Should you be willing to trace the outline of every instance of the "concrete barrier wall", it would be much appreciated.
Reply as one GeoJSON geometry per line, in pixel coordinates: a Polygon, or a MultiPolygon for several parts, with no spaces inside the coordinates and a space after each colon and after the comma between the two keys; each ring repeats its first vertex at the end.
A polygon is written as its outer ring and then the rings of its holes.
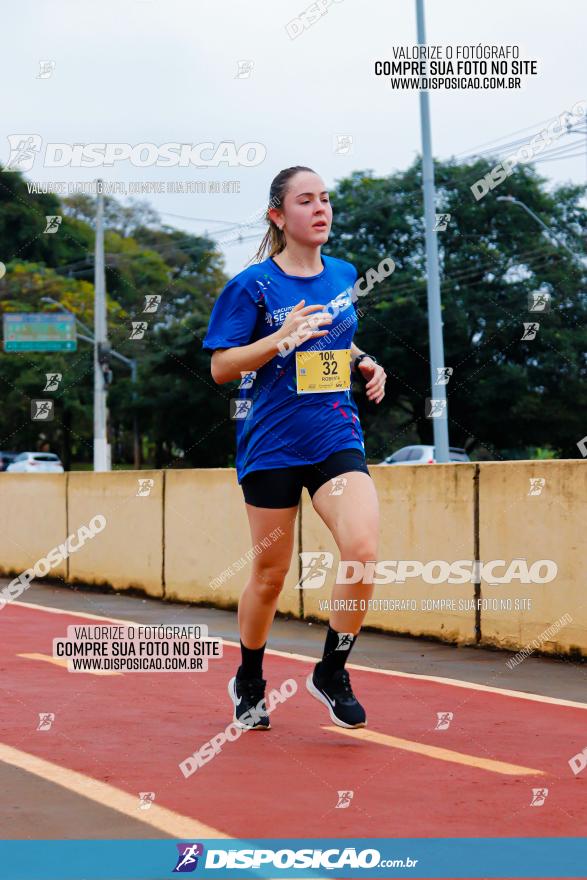
{"type": "MultiPolygon", "coordinates": [[[[451,465],[436,465],[433,475],[428,467],[420,466],[371,466],[369,470],[376,486],[380,509],[379,560],[416,560],[420,561],[474,559],[474,464],[451,465]]],[[[373,597],[378,607],[368,611],[364,624],[393,632],[432,636],[459,643],[475,642],[475,615],[458,607],[458,600],[470,600],[474,595],[473,584],[459,585],[442,584],[431,586],[423,582],[422,578],[410,577],[405,582],[375,585],[373,597]],[[415,605],[415,609],[397,610],[386,610],[378,600],[405,600],[406,605],[415,605]],[[427,610],[428,600],[450,599],[455,601],[456,610],[438,605],[436,610],[427,610]]],[[[327,621],[328,611],[320,611],[320,603],[329,597],[335,580],[337,548],[331,535],[306,495],[302,505],[302,550],[327,550],[335,555],[335,563],[322,589],[303,589],[304,614],[327,621]]]]}
{"type": "Polygon", "coordinates": [[[163,597],[163,548],[162,539],[164,474],[160,471],[121,471],[104,473],[70,472],[68,483],[68,533],[74,532],[83,525],[87,526],[94,515],[103,515],[106,520],[106,527],[78,551],[70,555],[68,580],[96,584],[105,584],[121,590],[132,588],[140,589],[150,596],[163,597]]]}
{"type": "MultiPolygon", "coordinates": [[[[568,460],[395,467],[371,466],[381,511],[379,559],[433,561],[524,559],[529,566],[540,558],[554,561],[557,575],[549,584],[491,584],[483,577],[460,584],[428,584],[421,578],[407,578],[406,582],[375,585],[374,600],[404,600],[404,610],[369,609],[365,624],[385,631],[437,638],[459,644],[479,643],[512,650],[524,649],[587,655],[587,544],[583,535],[587,498],[587,460],[568,460]]],[[[120,471],[102,474],[76,472],[60,475],[0,474],[0,571],[6,576],[20,573],[100,513],[108,525],[49,574],[71,582],[106,584],[121,590],[136,588],[152,596],[235,609],[256,557],[282,538],[269,528],[253,548],[243,497],[233,468],[158,471],[120,471]]],[[[295,526],[291,563],[277,609],[284,613],[327,620],[329,612],[320,605],[329,598],[339,557],[335,542],[304,492],[295,526]],[[298,590],[301,551],[330,552],[334,559],[321,588],[298,590]]]]}
{"type": "MultiPolygon", "coordinates": [[[[251,534],[240,487],[234,469],[203,469],[199,470],[168,470],[165,475],[165,520],[164,535],[165,557],[165,596],[171,599],[212,604],[224,608],[236,608],[240,594],[250,576],[252,559],[265,550],[258,541],[256,548],[252,546],[251,534]]],[[[294,592],[292,588],[297,581],[298,542],[296,529],[290,569],[278,605],[278,611],[299,616],[299,591],[294,592]]],[[[269,548],[282,537],[278,534],[271,536],[275,525],[271,524],[266,533],[258,538],[269,548]]]]}
{"type": "Polygon", "coordinates": [[[517,650],[525,646],[560,653],[579,651],[587,654],[587,539],[585,533],[587,518],[587,462],[571,460],[523,462],[521,466],[497,463],[484,463],[480,469],[480,553],[482,560],[524,558],[528,565],[542,559],[555,561],[558,571],[554,580],[541,584],[522,584],[518,581],[492,586],[483,580],[481,586],[482,597],[506,606],[494,610],[490,607],[482,610],[482,643],[517,650]],[[516,609],[516,599],[525,601],[530,607],[516,609]],[[558,632],[547,631],[562,618],[558,632]],[[512,608],[507,608],[509,598],[512,608]]]}
{"type": "MultiPolygon", "coordinates": [[[[64,541],[66,537],[66,496],[67,474],[26,474],[1,472],[0,477],[0,572],[6,576],[19,574],[32,567],[34,563],[46,556],[47,552],[64,541]]],[[[66,561],[62,561],[51,571],[52,577],[66,578],[66,561]]]]}

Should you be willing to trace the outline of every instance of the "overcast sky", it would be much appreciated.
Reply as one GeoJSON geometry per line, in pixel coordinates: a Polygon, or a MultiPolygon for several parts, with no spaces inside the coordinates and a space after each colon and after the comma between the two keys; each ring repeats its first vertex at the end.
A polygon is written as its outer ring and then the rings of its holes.
{"type": "MultiPolygon", "coordinates": [[[[223,225],[212,221],[245,222],[265,206],[270,182],[281,168],[300,163],[317,169],[329,186],[356,169],[371,169],[379,176],[407,167],[421,147],[418,92],[392,90],[387,79],[372,74],[375,59],[393,59],[392,46],[416,42],[414,0],[342,0],[329,6],[324,16],[292,40],[285,26],[309,6],[302,0],[227,2],[223,0],[100,0],[22,0],[3,9],[3,96],[0,162],[8,160],[8,134],[38,133],[45,143],[147,143],[259,142],[267,149],[264,161],[254,167],[182,168],[135,168],[128,162],[98,170],[103,179],[125,181],[240,181],[240,194],[158,194],[147,197],[165,222],[191,232],[219,232],[223,225]],[[333,143],[338,135],[351,135],[353,142],[349,155],[336,154],[333,143]],[[55,61],[55,71],[46,79],[37,78],[40,60],[55,61]],[[250,76],[237,76],[238,61],[252,61],[250,76]],[[181,220],[171,214],[204,219],[181,220]]],[[[510,134],[528,128],[528,139],[546,122],[587,97],[584,1],[560,0],[556,5],[524,0],[426,0],[427,43],[432,44],[519,44],[524,58],[537,59],[539,72],[519,91],[435,91],[431,93],[433,152],[438,158],[469,154],[481,144],[511,140],[510,134]]],[[[536,166],[552,181],[586,182],[586,136],[566,136],[559,143],[578,155],[536,166]]],[[[41,181],[90,181],[99,175],[95,168],[45,168],[38,159],[26,178],[41,181]]],[[[241,270],[256,249],[256,240],[222,247],[230,276],[241,270]]]]}

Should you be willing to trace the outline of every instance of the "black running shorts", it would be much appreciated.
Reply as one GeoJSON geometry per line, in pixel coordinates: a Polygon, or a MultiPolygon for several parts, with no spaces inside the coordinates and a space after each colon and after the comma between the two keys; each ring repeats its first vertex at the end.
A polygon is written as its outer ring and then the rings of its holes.
{"type": "Polygon", "coordinates": [[[251,472],[242,479],[241,483],[246,503],[259,507],[270,508],[286,508],[298,505],[303,487],[307,488],[311,498],[320,486],[338,476],[349,471],[360,471],[369,474],[364,454],[360,449],[350,448],[335,452],[319,463],[259,470],[251,472]]]}

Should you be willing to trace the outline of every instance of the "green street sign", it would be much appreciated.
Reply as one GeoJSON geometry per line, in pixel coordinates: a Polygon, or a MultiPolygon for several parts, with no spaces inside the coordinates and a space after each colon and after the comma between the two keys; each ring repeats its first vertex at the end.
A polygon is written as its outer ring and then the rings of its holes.
{"type": "Polygon", "coordinates": [[[5,352],[26,352],[77,351],[77,342],[75,316],[69,313],[54,314],[34,313],[5,314],[3,316],[3,340],[5,352]]]}

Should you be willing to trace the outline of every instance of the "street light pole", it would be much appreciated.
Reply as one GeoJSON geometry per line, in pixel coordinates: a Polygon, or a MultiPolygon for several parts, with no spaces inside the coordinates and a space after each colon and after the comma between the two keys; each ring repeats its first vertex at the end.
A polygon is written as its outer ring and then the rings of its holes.
{"type": "MultiPolygon", "coordinates": [[[[141,447],[139,438],[138,421],[135,407],[133,414],[133,453],[135,469],[140,469],[141,463],[141,447]]],[[[131,371],[132,391],[133,403],[136,403],[137,393],[137,361],[133,358],[131,361],[131,371]]]]}
{"type": "MultiPolygon", "coordinates": [[[[419,93],[421,124],[422,150],[422,172],[425,220],[427,285],[430,360],[431,376],[431,398],[438,402],[430,412],[439,413],[432,419],[435,453],[435,461],[442,463],[449,462],[448,414],[445,385],[437,383],[444,368],[444,356],[437,239],[434,229],[436,208],[435,203],[434,169],[432,156],[429,101],[428,90],[421,89],[419,93]]],[[[423,0],[416,0],[417,35],[418,45],[426,44],[423,0]]]]}
{"type": "MultiPolygon", "coordinates": [[[[118,360],[128,366],[131,372],[132,392],[133,403],[137,398],[137,360],[134,358],[128,358],[118,352],[114,349],[110,349],[109,353],[111,357],[118,360]]],[[[135,411],[133,418],[133,452],[135,469],[140,469],[140,442],[138,430],[138,423],[135,411]]],[[[87,326],[74,316],[77,324],[87,332],[84,334],[77,332],[77,338],[81,339],[95,346],[95,338],[87,326]]],[[[50,296],[41,297],[41,301],[51,303],[55,305],[63,312],[67,314],[74,314],[66,309],[62,304],[50,296]]]]}
{"type": "Polygon", "coordinates": [[[95,246],[95,272],[94,285],[95,289],[94,308],[94,439],[93,452],[94,472],[111,471],[110,449],[107,437],[107,389],[105,373],[102,368],[101,352],[105,350],[107,338],[104,255],[103,206],[102,180],[97,180],[97,200],[95,246]]]}
{"type": "Polygon", "coordinates": [[[541,220],[539,216],[532,211],[524,202],[512,196],[498,196],[495,201],[507,202],[518,205],[526,211],[547,233],[551,237],[555,240],[558,245],[564,247],[571,255],[575,259],[581,262],[581,258],[563,241],[541,220]]]}

